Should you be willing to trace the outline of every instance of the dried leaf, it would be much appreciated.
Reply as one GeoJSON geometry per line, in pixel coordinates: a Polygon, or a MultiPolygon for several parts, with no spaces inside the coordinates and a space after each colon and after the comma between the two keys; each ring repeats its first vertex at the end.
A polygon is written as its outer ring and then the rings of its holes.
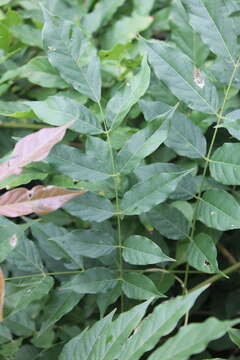
{"type": "Polygon", "coordinates": [[[2,270],[0,267],[0,321],[3,321],[3,312],[4,296],[4,275],[2,270]]]}
{"type": "Polygon", "coordinates": [[[72,123],[71,121],[63,126],[59,127],[51,128],[44,128],[32,134],[28,135],[24,137],[16,144],[10,159],[0,164],[0,182],[11,175],[15,175],[21,173],[23,167],[33,162],[42,160],[47,157],[50,151],[54,145],[61,141],[65,134],[66,130],[72,123]]]}
{"type": "Polygon", "coordinates": [[[40,185],[29,190],[25,188],[18,188],[7,192],[0,197],[0,215],[11,217],[16,217],[29,214],[34,213],[41,215],[54,211],[59,208],[65,203],[75,197],[84,193],[83,191],[74,191],[66,189],[53,186],[49,186],[45,187],[40,185]]]}

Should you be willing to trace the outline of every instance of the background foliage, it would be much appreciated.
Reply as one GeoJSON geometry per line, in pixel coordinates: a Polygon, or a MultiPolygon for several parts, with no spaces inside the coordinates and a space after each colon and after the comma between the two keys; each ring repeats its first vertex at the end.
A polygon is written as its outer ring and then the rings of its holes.
{"type": "Polygon", "coordinates": [[[240,160],[239,63],[240,59],[239,24],[240,0],[40,0],[0,0],[0,129],[0,188],[0,257],[2,272],[0,276],[0,310],[3,320],[0,324],[0,359],[79,359],[83,360],[192,359],[240,359],[239,301],[240,289],[239,277],[240,181],[240,160]]]}

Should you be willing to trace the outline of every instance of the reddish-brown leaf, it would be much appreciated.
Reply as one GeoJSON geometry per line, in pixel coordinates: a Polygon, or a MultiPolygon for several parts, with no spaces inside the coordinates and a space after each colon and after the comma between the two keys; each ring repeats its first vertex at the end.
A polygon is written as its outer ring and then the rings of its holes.
{"type": "Polygon", "coordinates": [[[29,190],[25,188],[19,188],[6,192],[4,195],[0,196],[0,215],[11,217],[16,217],[29,214],[34,213],[41,215],[54,211],[62,206],[66,202],[74,198],[75,197],[84,193],[84,191],[75,191],[57,187],[53,186],[49,186],[45,187],[40,185],[29,190]]]}
{"type": "Polygon", "coordinates": [[[42,160],[47,157],[50,151],[54,145],[61,141],[65,134],[66,130],[72,123],[71,121],[63,126],[59,127],[51,128],[44,128],[36,132],[31,134],[24,137],[16,144],[10,159],[0,164],[0,182],[11,175],[15,175],[21,173],[23,167],[33,162],[42,160]]]}
{"type": "Polygon", "coordinates": [[[4,279],[4,275],[1,268],[0,269],[0,321],[3,321],[3,313],[4,297],[4,290],[5,286],[4,281],[5,283],[4,279]]]}

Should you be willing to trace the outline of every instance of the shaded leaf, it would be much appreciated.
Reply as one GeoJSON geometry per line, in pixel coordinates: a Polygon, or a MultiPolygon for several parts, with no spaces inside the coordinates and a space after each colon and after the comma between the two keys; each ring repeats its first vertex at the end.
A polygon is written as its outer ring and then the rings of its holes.
{"type": "Polygon", "coordinates": [[[94,324],[89,330],[87,329],[69,341],[64,347],[58,360],[66,360],[70,359],[75,360],[79,360],[79,355],[85,360],[90,360],[95,351],[97,342],[98,342],[102,333],[105,329],[109,327],[111,321],[114,314],[113,311],[104,318],[94,324]]]}
{"type": "Polygon", "coordinates": [[[147,212],[147,217],[153,226],[159,233],[168,238],[175,240],[186,239],[188,236],[189,225],[187,220],[185,216],[176,208],[167,204],[163,204],[158,206],[153,209],[148,213],[147,212]]]}
{"type": "Polygon", "coordinates": [[[219,272],[217,260],[217,250],[215,245],[212,239],[208,234],[201,233],[194,237],[194,238],[190,243],[188,248],[187,259],[189,264],[196,269],[205,273],[217,273],[219,272]]]}
{"type": "Polygon", "coordinates": [[[140,265],[154,264],[156,263],[168,261],[172,261],[174,260],[164,254],[160,247],[155,243],[151,240],[142,236],[134,235],[125,240],[123,247],[123,251],[122,254],[125,261],[131,264],[140,265]]]}
{"type": "Polygon", "coordinates": [[[239,349],[240,347],[240,331],[239,329],[235,329],[233,328],[229,330],[228,333],[229,336],[232,341],[232,342],[236,344],[239,349]]]}
{"type": "Polygon", "coordinates": [[[75,230],[64,235],[57,237],[53,237],[49,239],[49,240],[57,245],[73,259],[78,259],[79,255],[88,257],[93,258],[98,258],[98,257],[110,254],[115,248],[115,243],[113,237],[109,233],[97,231],[87,230],[75,230]]]}
{"type": "Polygon", "coordinates": [[[143,300],[148,299],[154,297],[165,297],[165,295],[161,294],[156,287],[150,278],[142,274],[131,272],[127,272],[124,276],[122,285],[122,289],[125,295],[130,298],[133,299],[143,300]]]}
{"type": "Polygon", "coordinates": [[[115,286],[116,286],[117,282],[115,272],[106,268],[100,267],[94,268],[89,269],[84,272],[74,276],[69,282],[64,283],[61,289],[64,290],[70,290],[79,294],[89,294],[104,293],[115,286]]]}
{"type": "Polygon", "coordinates": [[[82,296],[73,292],[69,291],[61,291],[58,290],[54,291],[47,305],[44,309],[43,319],[39,333],[40,334],[46,331],[47,330],[60,319],[65,315],[71,311],[76,304],[80,301],[82,296]]]}
{"type": "Polygon", "coordinates": [[[34,278],[14,284],[15,283],[8,284],[6,296],[5,298],[7,306],[11,309],[11,315],[23,310],[30,304],[35,301],[39,300],[48,294],[50,290],[53,286],[54,282],[53,278],[49,276],[38,279],[34,278]]]}
{"type": "Polygon", "coordinates": [[[107,219],[112,217],[114,214],[114,208],[112,204],[109,199],[102,197],[92,193],[86,193],[80,197],[64,205],[63,207],[66,211],[72,215],[80,218],[86,221],[92,221],[101,222],[107,219]]]}
{"type": "Polygon", "coordinates": [[[66,202],[83,193],[82,191],[74,191],[66,189],[59,188],[52,186],[48,186],[46,187],[39,185],[29,190],[25,188],[18,188],[7,192],[0,197],[0,214],[10,217],[14,217],[31,214],[33,212],[37,214],[42,215],[52,211],[56,210],[60,207],[66,202]]]}
{"type": "Polygon", "coordinates": [[[0,101],[0,115],[9,117],[20,118],[29,117],[32,113],[30,109],[24,102],[16,101],[15,102],[11,101],[0,101]]]}

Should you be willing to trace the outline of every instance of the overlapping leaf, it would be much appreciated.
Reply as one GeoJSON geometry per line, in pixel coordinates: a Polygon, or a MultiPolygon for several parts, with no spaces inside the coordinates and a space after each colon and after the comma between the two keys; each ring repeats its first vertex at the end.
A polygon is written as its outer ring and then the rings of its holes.
{"type": "Polygon", "coordinates": [[[66,202],[83,193],[82,191],[74,191],[66,189],[59,188],[52,186],[48,186],[46,187],[39,185],[29,190],[25,188],[18,188],[7,192],[0,197],[0,214],[10,217],[15,217],[29,214],[34,213],[41,215],[45,214],[52,211],[56,210],[60,207],[66,202]]]}
{"type": "Polygon", "coordinates": [[[70,125],[70,122],[65,125],[60,127],[54,128],[45,128],[40,130],[35,133],[26,136],[21,139],[15,146],[10,158],[4,162],[0,164],[0,182],[11,175],[22,173],[21,172],[23,167],[33,162],[42,160],[47,157],[50,151],[55,144],[61,141],[65,134],[66,130],[70,125]]]}

